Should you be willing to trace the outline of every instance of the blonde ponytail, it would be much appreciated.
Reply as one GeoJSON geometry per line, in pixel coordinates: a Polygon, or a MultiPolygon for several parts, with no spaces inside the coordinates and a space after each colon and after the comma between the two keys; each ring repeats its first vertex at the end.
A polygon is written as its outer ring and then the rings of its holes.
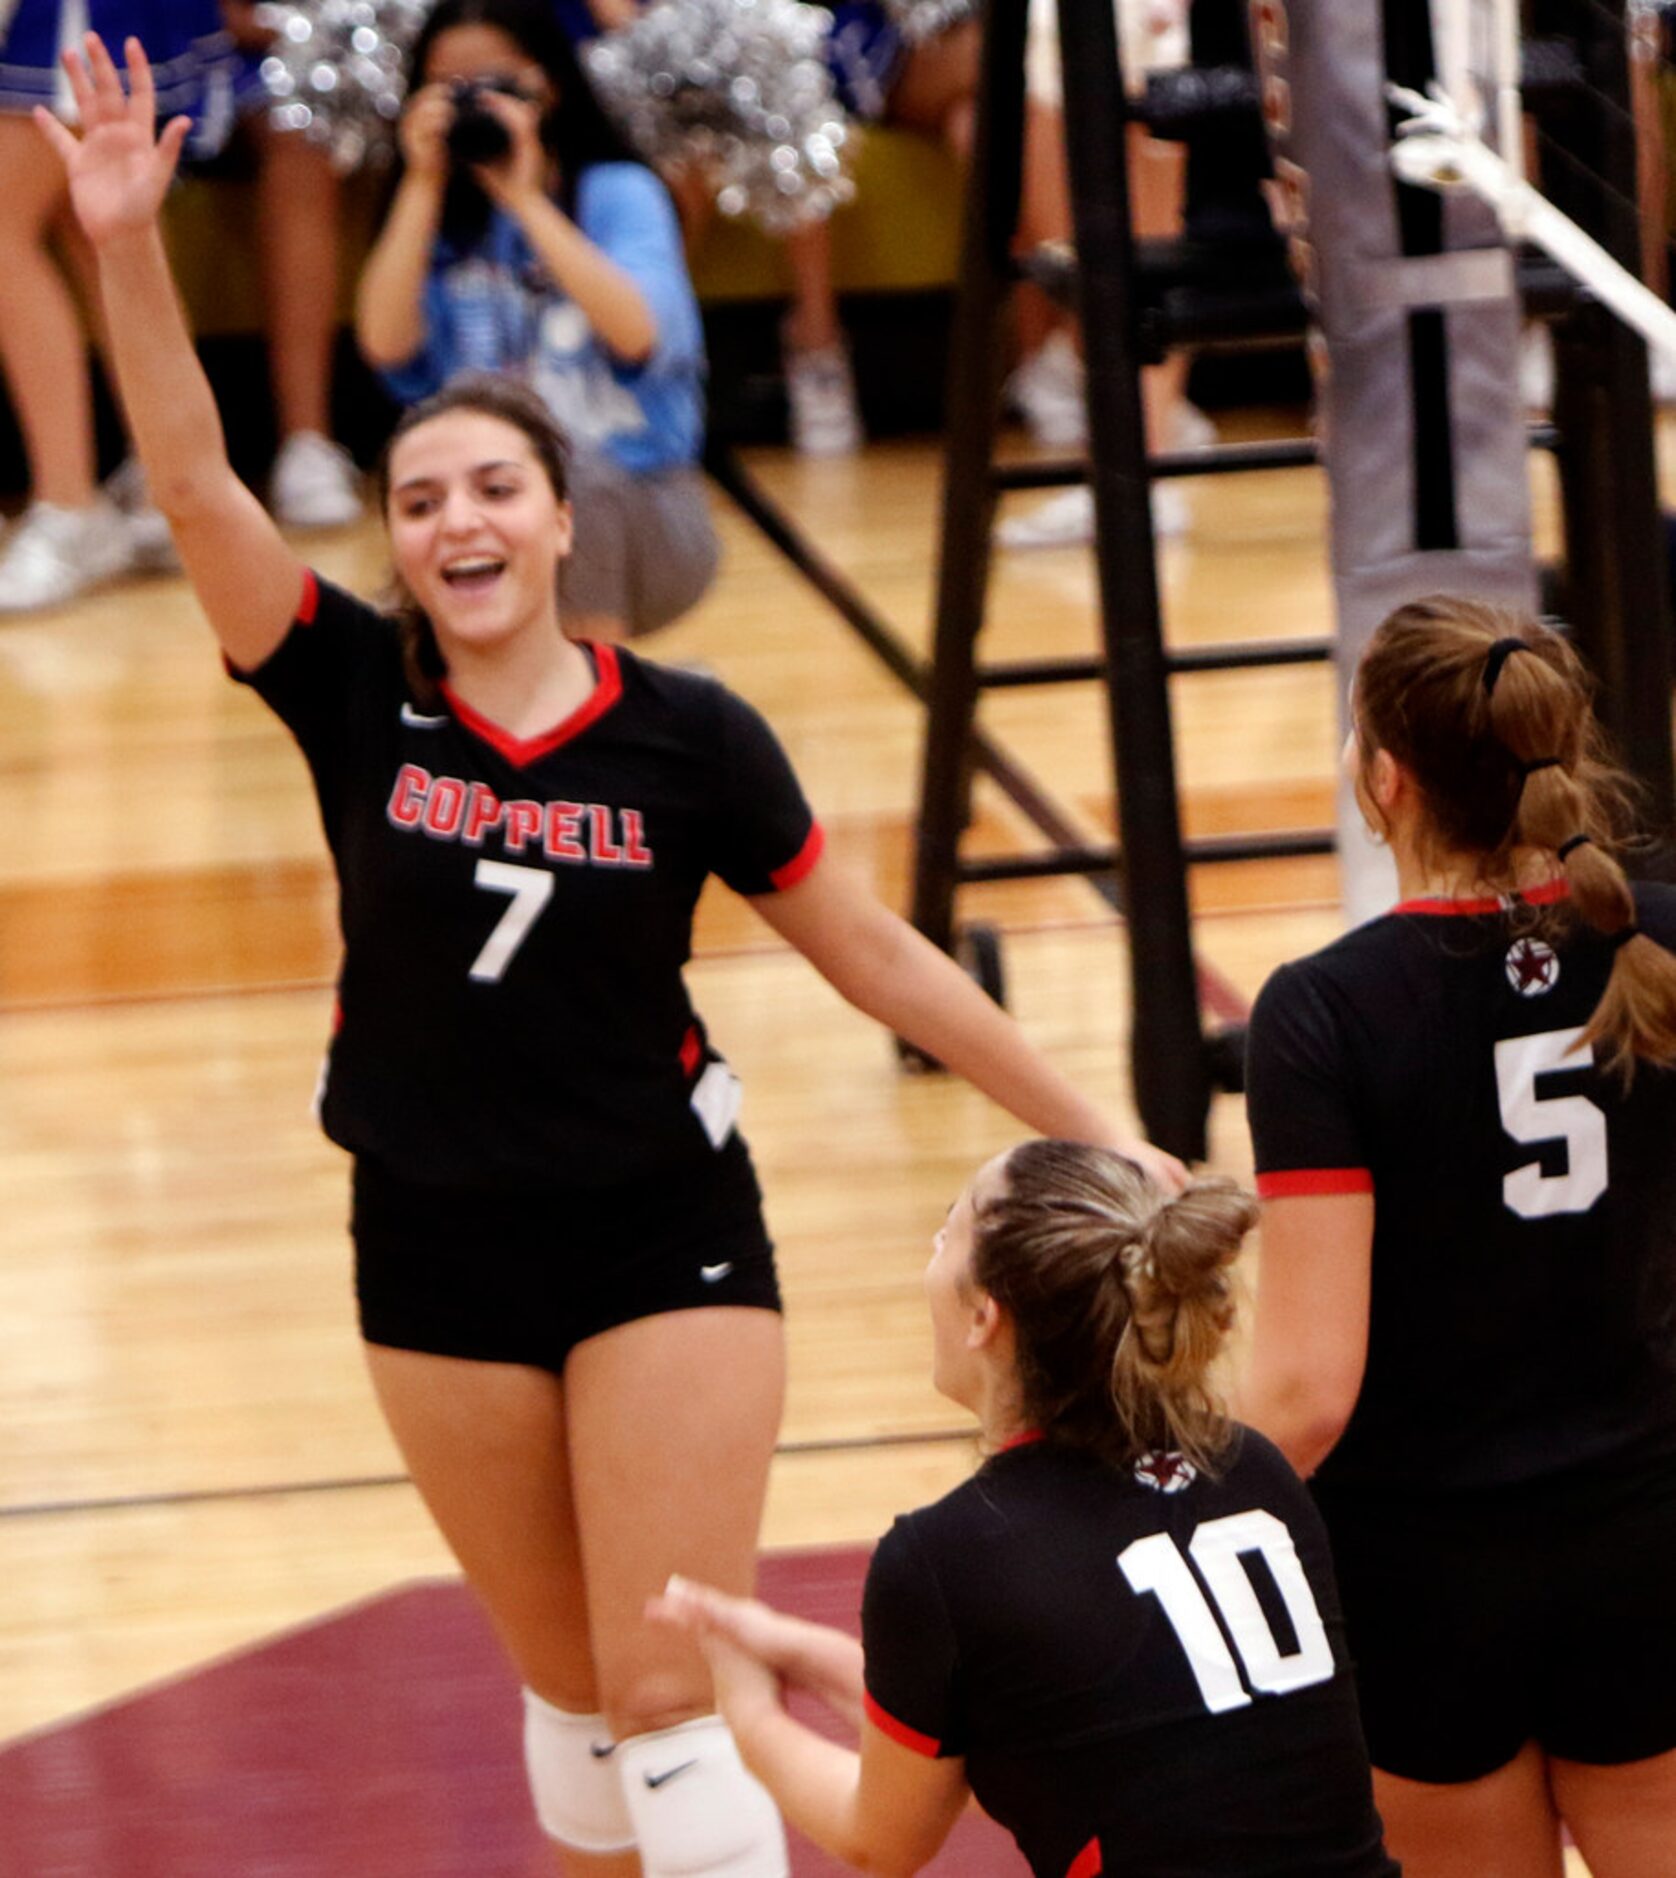
{"type": "MultiPolygon", "coordinates": [[[[1535,849],[1553,856],[1576,921],[1617,945],[1608,983],[1584,1033],[1606,1069],[1629,1081],[1639,1060],[1665,1067],[1676,1063],[1676,956],[1634,931],[1635,899],[1615,850],[1634,796],[1630,780],[1611,760],[1592,706],[1588,675],[1567,640],[1534,621],[1482,602],[1438,596],[1400,608],[1379,627],[1358,670],[1355,696],[1358,737],[1365,760],[1382,747],[1412,772],[1423,791],[1435,844],[1449,856],[1469,856],[1483,881],[1513,894],[1518,856],[1535,849]]],[[[1532,923],[1557,924],[1566,915],[1542,913],[1532,923]]]]}
{"type": "Polygon", "coordinates": [[[1092,1450],[1120,1465],[1152,1450],[1178,1450],[1202,1468],[1213,1466],[1232,1432],[1214,1374],[1237,1313],[1231,1268],[1258,1213],[1255,1200],[1229,1180],[1200,1180],[1172,1200],[1133,1163],[1105,1150],[1063,1141],[1023,1143],[1005,1161],[1004,1187],[985,1201],[978,1214],[972,1256],[973,1281],[1007,1310],[1013,1322],[1023,1416],[1052,1439],[1092,1450]]]}

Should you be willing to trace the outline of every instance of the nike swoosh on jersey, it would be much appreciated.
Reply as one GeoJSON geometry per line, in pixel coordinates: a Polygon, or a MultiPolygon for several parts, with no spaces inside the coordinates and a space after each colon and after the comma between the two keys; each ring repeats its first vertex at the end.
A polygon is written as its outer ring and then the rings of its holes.
{"type": "Polygon", "coordinates": [[[730,1274],[733,1269],[733,1261],[727,1261],[713,1265],[701,1265],[700,1272],[701,1278],[707,1283],[716,1283],[730,1274]]]}
{"type": "Polygon", "coordinates": [[[597,1760],[605,1760],[613,1755],[617,1745],[614,1741],[603,1744],[590,1741],[589,1746],[590,1755],[597,1760]]]}
{"type": "Polygon", "coordinates": [[[656,1774],[647,1772],[643,1776],[644,1784],[648,1790],[656,1790],[682,1773],[698,1765],[696,1757],[656,1774]]]}
{"type": "Polygon", "coordinates": [[[400,708],[400,720],[405,725],[418,728],[434,728],[446,725],[450,720],[447,715],[430,715],[419,713],[408,702],[403,702],[400,708]]]}

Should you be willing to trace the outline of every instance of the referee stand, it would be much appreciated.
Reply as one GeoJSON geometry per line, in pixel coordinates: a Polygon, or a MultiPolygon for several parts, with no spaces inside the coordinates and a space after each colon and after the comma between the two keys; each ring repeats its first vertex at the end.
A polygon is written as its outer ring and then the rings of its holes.
{"type": "MultiPolygon", "coordinates": [[[[1130,222],[1126,144],[1130,116],[1112,7],[1059,0],[1065,119],[1075,241],[1074,261],[1061,265],[1083,324],[1090,444],[1087,464],[996,467],[1005,305],[1020,272],[1012,253],[1022,176],[1027,0],[991,0],[987,13],[952,352],[938,582],[914,878],[913,923],[937,945],[954,950],[957,888],[970,882],[1083,874],[1127,917],[1132,987],[1130,1056],[1137,1107],[1149,1137],[1184,1158],[1203,1158],[1212,1088],[1239,1086],[1238,1041],[1204,1037],[1186,885],[1187,860],[1248,859],[1331,851],[1329,831],[1184,843],[1180,824],[1168,683],[1176,672],[1327,659],[1325,639],[1167,653],[1163,639],[1150,501],[1153,474],[1206,474],[1314,462],[1311,443],[1238,446],[1148,460],[1140,382],[1142,366],[1180,336],[1143,273],[1130,222]],[[972,738],[982,689],[1094,679],[1102,684],[1113,751],[1120,840],[1116,847],[1062,844],[1022,857],[963,859],[958,851],[970,808],[972,738]],[[1086,477],[1093,492],[1101,648],[1095,658],[981,666],[977,649],[984,616],[996,495],[1004,489],[1054,486],[1086,477]],[[1150,303],[1145,341],[1140,309],[1150,303]]],[[[1198,311],[1196,338],[1302,331],[1302,309],[1290,288],[1245,300],[1225,284],[1209,321],[1198,311]]]]}

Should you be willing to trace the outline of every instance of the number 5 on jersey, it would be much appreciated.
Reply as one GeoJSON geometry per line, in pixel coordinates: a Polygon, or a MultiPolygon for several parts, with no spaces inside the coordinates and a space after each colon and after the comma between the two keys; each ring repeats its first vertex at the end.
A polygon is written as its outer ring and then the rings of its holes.
{"type": "Polygon", "coordinates": [[[1537,1079],[1551,1073],[1587,1069],[1593,1060],[1583,1045],[1582,1026],[1500,1040],[1495,1046],[1495,1067],[1502,1126],[1512,1139],[1528,1147],[1564,1142],[1566,1162],[1564,1172],[1546,1173],[1539,1159],[1530,1159],[1504,1176],[1502,1186],[1504,1205],[1524,1219],[1588,1212],[1608,1187],[1608,1135],[1606,1114],[1583,1093],[1542,1094],[1537,1079]]]}
{"type": "Polygon", "coordinates": [[[1171,1534],[1155,1533],[1129,1544],[1116,1560],[1135,1593],[1155,1595],[1180,1644],[1207,1708],[1216,1714],[1251,1704],[1254,1692],[1279,1695],[1331,1679],[1335,1671],[1333,1653],[1311,1588],[1287,1526],[1272,1513],[1256,1509],[1200,1523],[1195,1529],[1184,1556],[1171,1534]],[[1244,1553],[1261,1555],[1279,1592],[1296,1639],[1297,1649],[1284,1653],[1264,1613],[1243,1558],[1244,1553]],[[1238,1665],[1224,1635],[1224,1626],[1240,1656],[1238,1665]]]}
{"type": "Polygon", "coordinates": [[[510,963],[553,894],[554,878],[549,870],[483,858],[477,861],[473,883],[480,889],[513,896],[470,969],[469,976],[473,981],[488,983],[500,981],[510,963]]]}

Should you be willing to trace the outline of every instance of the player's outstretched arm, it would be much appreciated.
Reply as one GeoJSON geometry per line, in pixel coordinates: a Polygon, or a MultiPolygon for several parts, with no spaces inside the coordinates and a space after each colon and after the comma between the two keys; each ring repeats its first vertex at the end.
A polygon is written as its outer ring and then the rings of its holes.
{"type": "Polygon", "coordinates": [[[804,954],[848,1001],[974,1084],[1028,1127],[1044,1135],[1108,1146],[1137,1161],[1170,1192],[1186,1184],[1186,1169],[1172,1156],[1123,1132],[1037,1052],[1016,1024],[950,959],[827,858],[801,881],[782,892],[754,897],[752,903],[771,926],[804,954]]]}
{"type": "Polygon", "coordinates": [[[1342,1435],[1359,1395],[1366,1362],[1370,1308],[1374,1196],[1367,1193],[1295,1195],[1266,1200],[1263,1207],[1254,1328],[1249,1365],[1237,1394],[1236,1414],[1277,1444],[1303,1478],[1313,1473],[1342,1435]]]}
{"type": "Polygon", "coordinates": [[[649,1606],[649,1615],[680,1625],[696,1637],[711,1669],[718,1705],[749,1768],[763,1782],[792,1826],[849,1866],[891,1878],[909,1878],[935,1855],[970,1797],[962,1759],[928,1757],[900,1744],[864,1718],[860,1754],[820,1736],[790,1714],[784,1704],[782,1683],[803,1680],[795,1671],[816,1666],[817,1676],[835,1672],[860,1695],[861,1657],[853,1639],[793,1620],[749,1600],[730,1599],[707,1588],[673,1581],[668,1591],[649,1606]],[[822,1638],[846,1645],[841,1659],[822,1638]]]}
{"type": "Polygon", "coordinates": [[[295,613],[303,568],[257,501],[232,472],[212,393],[197,358],[164,251],[157,218],[190,123],[179,117],[155,134],[155,92],[149,63],[137,38],[126,41],[127,95],[104,43],[89,33],[80,51],[67,51],[64,62],[80,118],[80,136],[39,108],[35,120],[66,166],[74,211],[96,254],[118,388],[154,497],[168,519],[197,594],[230,659],[247,670],[259,665],[283,638],[295,613]]]}

